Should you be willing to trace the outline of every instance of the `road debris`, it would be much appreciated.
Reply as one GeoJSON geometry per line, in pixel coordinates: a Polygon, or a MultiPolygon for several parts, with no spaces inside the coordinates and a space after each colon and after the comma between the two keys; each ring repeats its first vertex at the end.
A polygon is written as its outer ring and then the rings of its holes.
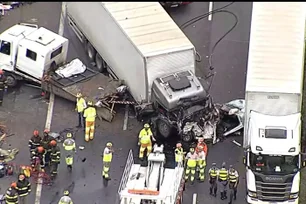
{"type": "Polygon", "coordinates": [[[242,145],[235,140],[231,141],[238,146],[241,147],[242,145]]]}

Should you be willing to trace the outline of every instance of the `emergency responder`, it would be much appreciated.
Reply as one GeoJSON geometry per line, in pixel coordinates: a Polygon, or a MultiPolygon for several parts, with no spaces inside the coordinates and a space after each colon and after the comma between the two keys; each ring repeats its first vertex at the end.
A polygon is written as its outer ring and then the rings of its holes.
{"type": "Polygon", "coordinates": [[[24,174],[19,174],[18,180],[17,182],[16,189],[18,193],[19,197],[19,203],[22,204],[26,204],[28,194],[31,192],[31,183],[26,178],[24,174]]]}
{"type": "Polygon", "coordinates": [[[237,190],[237,186],[239,182],[239,176],[238,172],[234,169],[232,165],[230,165],[229,170],[229,183],[230,195],[230,199],[229,204],[232,204],[232,201],[233,199],[236,200],[237,190]]]}
{"type": "Polygon", "coordinates": [[[10,184],[12,185],[7,189],[5,196],[5,204],[18,204],[18,193],[16,189],[17,184],[18,183],[14,182],[10,184]]]}
{"type": "Polygon", "coordinates": [[[222,164],[222,168],[219,170],[218,179],[220,186],[220,190],[221,200],[227,199],[227,192],[226,190],[228,182],[228,170],[226,168],[226,164],[224,161],[222,164]]]}
{"type": "Polygon", "coordinates": [[[176,149],[174,150],[175,156],[175,162],[177,167],[178,163],[181,163],[183,166],[184,157],[185,153],[182,147],[182,144],[181,143],[177,143],[176,145],[176,149]]]}
{"type": "Polygon", "coordinates": [[[50,162],[50,152],[51,148],[49,144],[50,142],[50,141],[54,138],[50,136],[49,133],[50,131],[47,129],[45,129],[43,133],[43,137],[41,141],[41,145],[43,146],[46,151],[45,160],[45,166],[48,166],[50,162]]]}
{"type": "Polygon", "coordinates": [[[76,107],[75,110],[77,111],[78,115],[78,125],[77,127],[81,128],[83,124],[84,129],[85,127],[85,119],[83,115],[84,114],[84,110],[88,107],[87,106],[86,102],[81,93],[77,93],[76,107]]]}
{"type": "Polygon", "coordinates": [[[7,91],[7,82],[6,78],[4,74],[4,72],[1,68],[0,71],[0,106],[2,106],[3,102],[4,95],[7,91]]]}
{"type": "Polygon", "coordinates": [[[21,166],[20,171],[20,173],[25,175],[27,179],[28,178],[31,176],[31,167],[27,166],[21,166]]]}
{"type": "Polygon", "coordinates": [[[58,172],[57,173],[58,167],[59,162],[60,164],[60,149],[57,145],[57,142],[55,140],[51,140],[50,144],[51,148],[50,153],[50,169],[51,177],[53,180],[56,176],[58,172]]]}
{"type": "Polygon", "coordinates": [[[212,167],[210,168],[208,173],[209,175],[210,191],[210,195],[214,195],[212,196],[216,197],[217,189],[217,178],[219,171],[220,170],[216,167],[216,163],[212,163],[212,167]]]}
{"type": "Polygon", "coordinates": [[[150,128],[150,125],[146,123],[145,125],[144,123],[144,128],[140,131],[139,136],[138,146],[139,144],[140,146],[139,155],[139,159],[142,160],[143,160],[145,150],[147,150],[147,156],[151,153],[152,149],[152,140],[155,141],[156,141],[150,128]]]}
{"type": "Polygon", "coordinates": [[[200,182],[204,182],[205,176],[206,160],[206,155],[203,150],[203,146],[199,146],[198,148],[198,152],[199,151],[197,155],[198,155],[197,165],[199,168],[199,178],[198,178],[200,182]]]}
{"type": "Polygon", "coordinates": [[[41,145],[42,138],[39,136],[39,132],[38,130],[34,130],[33,135],[30,139],[29,142],[29,146],[30,152],[34,151],[35,149],[36,148],[41,145]]]}
{"type": "Polygon", "coordinates": [[[71,170],[72,170],[73,161],[74,157],[74,155],[76,152],[76,146],[75,141],[72,137],[72,133],[68,132],[66,136],[67,138],[64,140],[63,145],[65,152],[65,161],[68,169],[71,170]]]}
{"type": "Polygon", "coordinates": [[[192,184],[194,183],[196,168],[198,156],[197,155],[194,148],[190,148],[190,152],[186,155],[187,165],[185,173],[185,180],[187,181],[189,177],[190,174],[190,180],[192,183],[192,184]]]}
{"type": "Polygon", "coordinates": [[[112,143],[108,142],[106,145],[106,146],[103,152],[103,166],[102,177],[105,179],[110,180],[109,172],[110,166],[112,159],[112,155],[114,151],[113,151],[112,147],[112,143]]]}
{"type": "Polygon", "coordinates": [[[85,141],[87,142],[90,140],[88,139],[93,140],[94,136],[95,124],[96,112],[96,108],[94,106],[92,101],[88,101],[88,109],[87,107],[84,111],[84,115],[86,123],[85,136],[85,141]]]}
{"type": "Polygon", "coordinates": [[[71,198],[69,196],[69,191],[65,190],[63,194],[64,194],[61,198],[59,202],[57,203],[60,204],[73,204],[73,202],[71,198]]]}
{"type": "Polygon", "coordinates": [[[44,148],[41,146],[39,146],[33,150],[32,153],[32,167],[34,171],[38,170],[39,171],[44,171],[45,165],[45,156],[46,152],[44,148]],[[37,158],[38,158],[40,162],[40,166],[37,166],[37,158]]]}
{"type": "Polygon", "coordinates": [[[195,151],[196,149],[196,153],[199,153],[199,147],[202,146],[203,148],[203,150],[206,156],[208,152],[208,148],[205,142],[204,143],[204,138],[199,138],[198,141],[197,145],[195,151]]]}

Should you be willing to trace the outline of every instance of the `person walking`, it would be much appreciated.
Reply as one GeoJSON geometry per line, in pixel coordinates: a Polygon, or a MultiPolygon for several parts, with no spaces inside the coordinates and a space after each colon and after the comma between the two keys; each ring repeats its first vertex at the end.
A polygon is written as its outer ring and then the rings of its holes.
{"type": "Polygon", "coordinates": [[[221,200],[223,200],[227,199],[227,192],[228,176],[228,170],[226,168],[226,163],[224,162],[222,163],[222,167],[219,171],[218,178],[220,186],[220,190],[221,200]]]}
{"type": "Polygon", "coordinates": [[[88,140],[93,140],[94,136],[95,124],[96,112],[96,108],[94,106],[92,101],[88,101],[88,109],[87,107],[84,111],[84,116],[86,121],[85,136],[85,141],[88,142],[90,141],[88,140]]]}
{"type": "Polygon", "coordinates": [[[216,167],[216,163],[212,163],[212,167],[210,168],[208,173],[209,175],[209,179],[210,187],[209,192],[210,190],[210,195],[214,195],[212,196],[216,197],[217,191],[217,178],[219,169],[216,167]]]}
{"type": "Polygon", "coordinates": [[[16,181],[15,183],[14,181],[7,190],[5,196],[5,204],[18,204],[18,193],[16,189],[17,185],[16,181]]]}
{"type": "Polygon", "coordinates": [[[8,86],[7,85],[7,80],[4,74],[4,72],[1,68],[0,70],[0,106],[2,106],[3,102],[4,95],[7,91],[8,86]]]}
{"type": "Polygon", "coordinates": [[[139,159],[142,160],[143,160],[145,150],[147,150],[147,157],[152,151],[152,140],[155,141],[156,141],[150,128],[150,125],[146,123],[145,125],[144,123],[144,128],[140,131],[139,135],[139,139],[138,144],[140,146],[139,153],[139,159]]]}
{"type": "Polygon", "coordinates": [[[57,145],[57,142],[54,140],[53,139],[50,143],[51,148],[50,153],[50,167],[51,179],[53,179],[57,176],[58,172],[58,166],[60,162],[60,155],[61,157],[60,149],[57,145]]]}
{"type": "Polygon", "coordinates": [[[194,148],[190,148],[190,150],[188,154],[186,155],[187,165],[185,173],[185,179],[187,183],[189,177],[190,175],[190,180],[193,185],[195,177],[197,161],[198,157],[196,153],[194,148]]]}
{"type": "Polygon", "coordinates": [[[85,127],[85,119],[83,115],[84,115],[84,111],[87,107],[86,101],[85,100],[82,95],[82,93],[78,92],[80,93],[77,93],[76,107],[75,110],[77,111],[78,115],[78,125],[77,127],[81,128],[83,124],[84,129],[85,127]]]}
{"type": "Polygon", "coordinates": [[[45,159],[45,166],[49,166],[50,162],[50,158],[51,148],[50,143],[53,138],[49,134],[50,131],[47,129],[45,129],[43,133],[43,138],[42,136],[41,144],[44,148],[46,150],[45,159]]]}
{"type": "Polygon", "coordinates": [[[25,176],[24,174],[19,174],[18,179],[16,186],[16,189],[18,193],[19,197],[19,203],[22,204],[27,204],[27,197],[31,191],[31,184],[25,176]]]}
{"type": "Polygon", "coordinates": [[[70,194],[69,191],[65,190],[63,194],[63,195],[58,203],[59,204],[73,204],[73,202],[69,195],[70,194]]]}
{"type": "Polygon", "coordinates": [[[74,158],[74,154],[76,153],[76,146],[75,141],[72,137],[72,133],[68,132],[66,136],[66,138],[63,143],[63,145],[65,152],[65,160],[67,167],[71,172],[72,169],[73,162],[74,158]]]}
{"type": "Polygon", "coordinates": [[[232,204],[233,199],[236,200],[237,190],[237,186],[239,182],[239,176],[238,171],[235,170],[232,165],[230,165],[229,170],[229,182],[230,196],[230,200],[228,204],[232,204]]]}
{"type": "Polygon", "coordinates": [[[112,155],[114,151],[113,150],[111,141],[110,143],[109,141],[106,145],[106,146],[103,152],[103,164],[102,177],[107,180],[110,180],[109,172],[112,159],[112,155]]]}

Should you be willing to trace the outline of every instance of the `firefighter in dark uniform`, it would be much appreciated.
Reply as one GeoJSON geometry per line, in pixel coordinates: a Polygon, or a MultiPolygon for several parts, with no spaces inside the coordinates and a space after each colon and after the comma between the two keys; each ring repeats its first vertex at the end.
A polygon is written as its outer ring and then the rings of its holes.
{"type": "Polygon", "coordinates": [[[40,146],[41,146],[41,142],[42,138],[39,136],[39,132],[38,130],[34,130],[33,135],[30,139],[29,142],[29,146],[30,152],[33,152],[35,149],[36,148],[40,146]]]}
{"type": "Polygon", "coordinates": [[[24,174],[19,174],[18,180],[17,182],[16,189],[18,193],[19,197],[19,203],[22,204],[26,204],[27,202],[27,197],[31,191],[31,186],[30,182],[26,178],[24,174]]]}
{"type": "Polygon", "coordinates": [[[50,162],[50,157],[51,147],[49,143],[50,143],[53,138],[53,136],[52,138],[49,134],[49,130],[47,129],[45,129],[43,135],[43,137],[41,143],[45,150],[46,150],[45,161],[45,166],[48,166],[50,162]]]}
{"type": "Polygon", "coordinates": [[[239,176],[238,172],[234,169],[232,165],[230,165],[229,172],[229,183],[230,195],[230,199],[229,204],[232,204],[232,201],[233,199],[236,200],[237,188],[237,186],[239,182],[239,176]]]}
{"type": "Polygon", "coordinates": [[[212,167],[210,168],[208,174],[209,172],[209,179],[210,187],[209,192],[210,190],[210,195],[214,195],[212,196],[216,197],[217,189],[217,181],[218,171],[219,171],[217,167],[216,168],[216,163],[212,163],[212,167]]]}
{"type": "Polygon", "coordinates": [[[3,102],[4,95],[7,91],[7,81],[5,75],[4,77],[4,72],[1,68],[0,71],[0,106],[2,106],[3,102]]]}
{"type": "Polygon", "coordinates": [[[17,184],[18,183],[14,182],[10,184],[12,185],[7,189],[5,196],[5,204],[18,204],[18,193],[16,189],[17,184]]]}
{"type": "Polygon", "coordinates": [[[51,148],[50,155],[50,169],[51,177],[53,180],[56,176],[58,172],[57,173],[58,169],[58,165],[60,162],[60,149],[57,145],[57,142],[54,140],[53,139],[50,143],[51,148]]]}
{"type": "Polygon", "coordinates": [[[34,170],[40,171],[44,171],[45,165],[45,157],[46,151],[42,146],[38,146],[33,152],[32,150],[32,154],[31,161],[33,170],[36,171],[34,170]],[[37,166],[36,159],[39,158],[40,164],[40,166],[37,166]]]}

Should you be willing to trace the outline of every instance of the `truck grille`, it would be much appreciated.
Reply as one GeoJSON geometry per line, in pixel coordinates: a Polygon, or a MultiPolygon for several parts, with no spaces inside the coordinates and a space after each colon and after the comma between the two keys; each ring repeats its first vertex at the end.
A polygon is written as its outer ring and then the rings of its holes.
{"type": "Polygon", "coordinates": [[[293,177],[290,177],[286,179],[285,183],[273,183],[263,182],[263,179],[259,176],[256,175],[256,186],[258,199],[262,200],[263,201],[276,201],[280,202],[284,201],[289,200],[290,192],[291,192],[292,182],[293,177]]]}

